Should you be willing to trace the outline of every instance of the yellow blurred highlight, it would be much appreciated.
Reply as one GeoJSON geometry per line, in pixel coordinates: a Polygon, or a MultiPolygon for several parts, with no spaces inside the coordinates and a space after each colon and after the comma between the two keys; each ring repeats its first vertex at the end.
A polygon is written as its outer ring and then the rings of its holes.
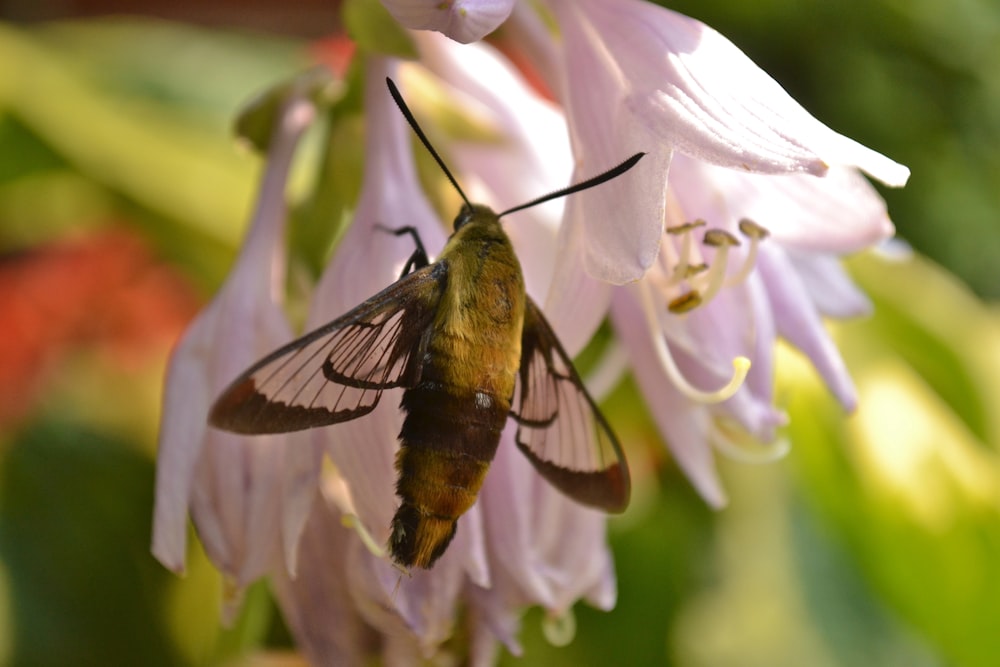
{"type": "Polygon", "coordinates": [[[192,530],[189,534],[190,543],[185,576],[172,582],[168,595],[165,613],[166,625],[173,640],[173,644],[188,664],[206,664],[214,654],[219,637],[223,586],[222,577],[209,561],[199,542],[195,539],[192,530]]]}
{"type": "Polygon", "coordinates": [[[548,614],[543,618],[542,625],[542,632],[547,641],[552,645],[558,647],[568,646],[574,640],[576,633],[576,620],[572,607],[561,613],[548,614]]]}
{"type": "Polygon", "coordinates": [[[968,511],[969,504],[1000,509],[1000,468],[996,457],[979,443],[945,403],[909,368],[895,359],[887,359],[881,363],[867,366],[859,375],[860,409],[849,425],[851,436],[848,441],[858,458],[858,473],[874,495],[885,494],[895,496],[907,504],[916,519],[932,532],[946,532],[958,513],[968,511]]]}
{"type": "Polygon", "coordinates": [[[719,467],[732,501],[718,516],[717,540],[711,555],[711,566],[718,578],[715,584],[696,595],[683,607],[671,638],[671,651],[679,655],[678,665],[738,665],[742,667],[772,667],[776,665],[808,665],[812,667],[835,667],[836,663],[811,619],[809,603],[804,594],[792,544],[791,516],[787,510],[791,501],[792,488],[783,465],[750,466],[719,457],[719,467]]]}

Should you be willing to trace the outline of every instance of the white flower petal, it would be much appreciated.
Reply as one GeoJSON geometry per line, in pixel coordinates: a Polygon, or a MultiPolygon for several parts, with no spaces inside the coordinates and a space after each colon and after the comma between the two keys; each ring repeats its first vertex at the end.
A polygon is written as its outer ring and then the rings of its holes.
{"type": "Polygon", "coordinates": [[[787,422],[784,414],[773,407],[773,349],[775,341],[774,325],[768,301],[759,278],[752,276],[742,284],[723,290],[709,303],[683,316],[668,315],[666,333],[676,364],[687,381],[702,391],[710,391],[726,384],[733,372],[733,362],[736,357],[747,357],[752,363],[744,385],[730,399],[707,407],[713,415],[723,413],[734,419],[759,440],[769,442],[774,439],[776,428],[787,422]]]}
{"type": "Polygon", "coordinates": [[[567,68],[564,100],[576,167],[572,176],[575,183],[612,167],[638,152],[650,152],[629,173],[595,188],[575,194],[567,204],[567,224],[582,224],[585,266],[593,277],[615,284],[623,284],[640,278],[656,258],[662,233],[667,176],[672,152],[670,147],[653,144],[639,125],[632,121],[623,105],[626,85],[616,65],[600,44],[594,44],[593,27],[576,19],[577,11],[559,12],[565,43],[567,68]],[[572,213],[575,206],[583,213],[572,213]],[[581,223],[573,223],[578,215],[581,223]]]}
{"type": "Polygon", "coordinates": [[[466,595],[470,608],[473,650],[471,651],[473,660],[482,661],[496,650],[497,640],[513,655],[519,657],[524,653],[517,637],[520,627],[521,606],[528,603],[504,594],[505,590],[494,587],[488,589],[476,586],[470,586],[466,595]]]}
{"type": "Polygon", "coordinates": [[[778,242],[785,246],[807,250],[842,253],[853,252],[872,245],[892,236],[894,228],[887,214],[884,202],[871,185],[854,168],[832,168],[823,179],[803,174],[767,176],[712,166],[679,154],[674,161],[671,173],[671,190],[689,219],[702,218],[710,224],[736,233],[738,220],[748,218],[766,228],[771,234],[770,242],[778,242]]]}
{"type": "MultiPolygon", "coordinates": [[[[580,227],[578,223],[568,222],[559,230],[558,245],[560,249],[556,262],[556,271],[544,307],[545,315],[567,352],[572,356],[580,352],[592,337],[607,314],[610,304],[612,288],[609,284],[595,279],[585,269],[580,248],[580,227]]],[[[569,203],[568,214],[578,218],[580,214],[579,206],[569,203]]]]}
{"type": "Polygon", "coordinates": [[[856,405],[856,391],[853,383],[836,346],[825,330],[814,305],[800,282],[797,274],[780,248],[772,246],[762,246],[757,268],[765,284],[771,301],[778,333],[803,352],[812,362],[830,389],[847,411],[853,410],[856,405]]]}
{"type": "Polygon", "coordinates": [[[185,334],[171,358],[167,370],[156,473],[156,492],[153,525],[152,551],[154,556],[168,568],[178,573],[183,572],[186,559],[188,505],[191,494],[195,466],[201,451],[209,402],[213,399],[205,382],[200,361],[178,351],[191,347],[202,347],[204,327],[196,324],[205,316],[204,312],[185,334]]]}
{"type": "Polygon", "coordinates": [[[435,564],[432,570],[413,569],[408,573],[401,572],[397,567],[361,548],[355,547],[349,552],[347,569],[351,574],[348,583],[352,598],[366,621],[388,637],[393,637],[409,646],[409,653],[416,657],[431,658],[452,634],[461,594],[466,581],[461,553],[454,549],[448,549],[435,564]]]}
{"type": "Polygon", "coordinates": [[[725,505],[727,500],[718,477],[708,439],[710,428],[710,416],[706,407],[682,396],[658,364],[649,362],[656,356],[641,309],[629,290],[617,290],[612,302],[611,313],[616,333],[629,351],[634,375],[645,398],[652,416],[680,467],[706,502],[717,508],[725,505]]]}
{"type": "Polygon", "coordinates": [[[513,439],[517,426],[510,424],[503,434],[498,451],[482,489],[479,502],[484,516],[493,580],[493,594],[515,607],[527,604],[536,604],[561,613],[582,596],[599,590],[602,603],[607,601],[610,559],[605,542],[606,515],[572,501],[543,480],[516,448],[513,439]]]}
{"type": "Polygon", "coordinates": [[[365,664],[364,651],[373,640],[354,607],[348,591],[347,545],[353,538],[352,533],[341,525],[338,512],[328,507],[317,494],[313,496],[310,513],[298,549],[299,577],[290,578],[291,563],[272,572],[272,585],[284,618],[297,644],[312,664],[351,667],[365,664]]]}
{"type": "Polygon", "coordinates": [[[708,163],[762,173],[808,172],[823,175],[831,164],[854,164],[890,185],[903,185],[909,173],[906,168],[830,130],[806,112],[779,85],[727,39],[701,22],[641,0],[575,0],[575,12],[560,10],[570,4],[563,1],[555,4],[562,23],[575,19],[588,24],[594,36],[618,66],[628,89],[624,102],[642,127],[669,146],[708,163]]]}
{"type": "MultiPolygon", "coordinates": [[[[774,356],[777,339],[776,326],[765,286],[760,276],[754,273],[745,281],[750,301],[754,343],[753,352],[749,355],[752,365],[746,380],[746,390],[772,412],[774,381],[774,356]]],[[[760,438],[769,442],[770,438],[760,438]]]]}
{"type": "Polygon", "coordinates": [[[871,302],[861,289],[855,285],[843,267],[839,258],[818,253],[785,248],[785,252],[813,302],[821,314],[832,318],[844,319],[869,315],[873,308],[871,302]]]}
{"type": "Polygon", "coordinates": [[[457,42],[466,43],[477,41],[494,31],[511,14],[515,0],[381,0],[384,7],[405,27],[417,30],[432,30],[441,32],[457,42]]]}
{"type": "Polygon", "coordinates": [[[305,442],[298,441],[295,436],[300,434],[294,434],[288,438],[288,444],[282,453],[281,506],[282,515],[280,520],[283,554],[288,574],[294,578],[297,574],[298,552],[301,536],[304,530],[318,489],[322,463],[323,451],[312,438],[305,442]]]}
{"type": "Polygon", "coordinates": [[[192,324],[171,356],[159,443],[156,501],[154,512],[153,551],[170,569],[183,570],[186,533],[184,510],[189,505],[203,543],[216,565],[243,586],[265,570],[273,555],[272,549],[278,525],[276,482],[281,463],[274,458],[284,438],[270,435],[253,440],[209,429],[206,418],[212,401],[227,384],[256,360],[291,338],[290,327],[276,301],[276,285],[285,272],[280,253],[285,213],[284,192],[288,173],[299,138],[313,118],[313,107],[302,97],[291,97],[282,108],[262,180],[258,202],[245,243],[231,273],[218,294],[192,324]]]}

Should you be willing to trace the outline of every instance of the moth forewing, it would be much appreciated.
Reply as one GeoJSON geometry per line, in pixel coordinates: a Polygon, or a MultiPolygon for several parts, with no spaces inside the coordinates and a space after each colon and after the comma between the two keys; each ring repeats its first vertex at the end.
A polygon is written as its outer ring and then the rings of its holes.
{"type": "Polygon", "coordinates": [[[232,383],[217,399],[211,410],[209,420],[213,426],[238,433],[255,434],[289,432],[347,421],[368,414],[377,404],[384,389],[411,385],[418,375],[427,328],[433,320],[446,278],[444,265],[432,265],[411,273],[332,322],[289,343],[258,362],[232,383]]]}
{"type": "Polygon", "coordinates": [[[455,534],[458,518],[474,504],[509,416],[517,420],[517,445],[543,477],[576,501],[611,511],[621,511],[628,503],[630,489],[627,465],[617,439],[585,389],[570,360],[538,308],[527,298],[520,263],[499,220],[503,215],[602,183],[627,171],[643,157],[640,153],[598,176],[498,214],[487,207],[470,203],[423,133],[390,80],[389,90],[408,122],[465,201],[454,223],[454,229],[437,262],[429,264],[412,226],[387,231],[414,235],[417,249],[406,266],[413,271],[341,317],[270,354],[235,380],[214,403],[209,419],[213,426],[245,434],[287,432],[352,420],[372,412],[386,388],[403,387],[400,408],[404,414],[396,460],[398,508],[392,520],[388,549],[398,565],[430,568],[441,555],[455,534]]]}

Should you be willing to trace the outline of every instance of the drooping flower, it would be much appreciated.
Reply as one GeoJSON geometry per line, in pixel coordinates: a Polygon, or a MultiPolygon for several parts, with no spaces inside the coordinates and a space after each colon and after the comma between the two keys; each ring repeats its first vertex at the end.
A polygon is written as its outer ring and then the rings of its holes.
{"type": "MultiPolygon", "coordinates": [[[[679,464],[711,505],[726,501],[713,466],[713,445],[743,455],[755,450],[741,441],[771,442],[784,419],[772,397],[773,347],[778,335],[805,351],[846,408],[854,404],[853,386],[819,316],[850,316],[868,307],[834,259],[892,234],[884,206],[857,169],[896,186],[906,180],[906,169],[832,131],[810,116],[733,45],[703,24],[639,0],[547,0],[544,4],[559,28],[554,34],[529,2],[393,2],[383,2],[408,27],[437,29],[462,42],[477,39],[511,15],[510,26],[564,111],[533,96],[507,62],[483,45],[456,46],[437,36],[416,37],[422,63],[399,73],[403,81],[423,77],[464,113],[482,119],[494,135],[491,142],[453,140],[440,147],[473,197],[502,208],[603,170],[639,150],[647,153],[639,169],[591,191],[512,216],[508,227],[524,269],[528,291],[541,304],[570,354],[579,351],[608,315],[644,395],[679,464]]],[[[265,448],[266,438],[238,438],[239,447],[221,448],[204,432],[204,413],[220,386],[287,336],[287,326],[260,326],[253,333],[276,331],[270,344],[242,346],[241,361],[219,379],[214,366],[229,321],[214,303],[175,354],[167,400],[168,414],[192,417],[163,427],[155,550],[168,566],[183,562],[184,510],[188,502],[214,562],[243,584],[270,562],[280,604],[297,639],[316,663],[357,663],[378,652],[387,664],[406,664],[440,655],[462,619],[470,663],[490,664],[500,641],[516,652],[520,611],[536,603],[560,620],[581,597],[604,609],[614,605],[615,585],[603,514],[575,505],[540,478],[514,448],[508,427],[476,505],[462,517],[455,540],[433,569],[404,576],[377,552],[386,542],[395,505],[393,462],[402,415],[391,391],[366,418],[285,438],[288,446],[265,448]],[[247,484],[222,500],[215,478],[238,472],[247,484]],[[183,427],[196,445],[176,447],[183,427]],[[319,480],[323,455],[334,464],[319,480]]],[[[398,69],[394,61],[368,56],[365,65],[366,165],[353,224],[342,239],[313,296],[308,326],[323,325],[396,279],[414,247],[410,236],[388,234],[386,228],[413,226],[431,253],[442,247],[446,232],[419,187],[407,130],[381,83],[398,69]]],[[[215,303],[251,304],[235,313],[239,322],[253,321],[250,312],[280,313],[267,284],[250,285],[241,262],[215,303]]],[[[280,236],[272,228],[256,273],[274,276],[280,236]]],[[[252,231],[244,254],[253,256],[258,236],[252,231]]]]}
{"type": "Polygon", "coordinates": [[[285,262],[283,246],[286,179],[299,138],[314,116],[314,109],[303,91],[292,91],[282,105],[275,122],[257,204],[245,243],[226,282],[211,303],[197,316],[173,351],[168,368],[159,443],[152,551],[163,564],[175,571],[184,571],[186,556],[188,510],[210,559],[240,589],[267,571],[274,559],[285,514],[283,489],[296,474],[294,459],[285,456],[283,435],[248,439],[208,427],[208,410],[216,395],[250,363],[291,338],[291,329],[281,308],[285,262]]]}
{"type": "MultiPolygon", "coordinates": [[[[613,606],[615,589],[610,555],[604,542],[604,514],[577,505],[541,480],[513,444],[513,429],[506,430],[477,502],[461,519],[456,538],[430,571],[414,571],[403,577],[378,548],[386,543],[395,503],[393,462],[401,420],[397,397],[388,391],[372,414],[334,427],[290,435],[291,447],[320,447],[335,465],[335,483],[324,483],[326,501],[314,502],[295,561],[275,571],[280,601],[295,635],[312,656],[320,646],[336,647],[336,656],[356,656],[376,649],[344,643],[346,637],[336,629],[325,632],[330,608],[343,609],[329,600],[334,591],[345,591],[357,609],[344,622],[357,624],[381,638],[376,648],[390,664],[403,655],[433,657],[455,630],[456,617],[468,618],[469,653],[475,664],[491,664],[499,641],[518,653],[517,630],[523,607],[542,604],[554,619],[565,617],[580,596],[605,609],[613,606]],[[330,565],[321,543],[355,575],[342,579],[321,572],[330,565]],[[314,577],[329,591],[324,594],[298,582],[314,577]],[[340,513],[356,531],[339,530],[331,522],[340,513]]],[[[485,196],[536,195],[565,182],[568,161],[556,159],[561,175],[543,167],[538,146],[528,141],[508,110],[546,106],[489,47],[477,46],[463,57],[494,72],[492,88],[481,88],[456,59],[456,45],[433,37],[419,41],[431,67],[398,72],[392,61],[370,57],[365,73],[366,163],[362,191],[352,224],[316,288],[307,327],[325,323],[394,280],[414,247],[411,238],[386,232],[403,221],[417,229],[428,251],[444,246],[443,225],[422,194],[411,155],[409,130],[383,86],[386,75],[402,83],[440,73],[435,85],[445,86],[454,101],[505,137],[498,146],[452,145],[463,184],[485,196]],[[540,168],[517,177],[501,169],[486,170],[477,182],[462,167],[489,162],[490,151],[499,163],[510,159],[512,169],[526,161],[540,168]],[[495,96],[514,106],[494,111],[495,96]]],[[[521,234],[522,244],[530,247],[533,227],[551,244],[560,209],[549,207],[538,210],[521,234]]],[[[544,293],[545,274],[527,277],[530,290],[544,293]]],[[[562,156],[568,155],[568,144],[562,143],[562,156]]]]}
{"type": "Polygon", "coordinates": [[[383,4],[401,24],[413,29],[438,31],[461,43],[468,43],[478,41],[493,31],[507,19],[514,5],[514,0],[416,0],[383,0],[383,4]]]}

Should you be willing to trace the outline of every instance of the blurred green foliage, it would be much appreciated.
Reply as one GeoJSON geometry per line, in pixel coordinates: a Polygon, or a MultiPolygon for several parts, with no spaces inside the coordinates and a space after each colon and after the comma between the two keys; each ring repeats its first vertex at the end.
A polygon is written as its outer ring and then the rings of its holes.
{"type": "MultiPolygon", "coordinates": [[[[779,398],[792,415],[790,457],[761,467],[721,462],[732,506],[711,513],[664,455],[632,385],[626,381],[607,401],[608,411],[638,464],[636,506],[610,526],[619,575],[619,605],[610,615],[579,607],[577,641],[559,650],[544,643],[539,612],[524,618],[525,659],[504,656],[505,664],[811,665],[995,665],[1000,652],[1000,415],[1000,319],[943,270],[922,259],[900,264],[865,257],[851,265],[878,308],[871,320],[840,326],[838,336],[859,384],[861,409],[847,419],[797,355],[782,355],[779,398]]],[[[230,126],[242,103],[307,66],[303,45],[288,40],[144,21],[118,20],[21,28],[0,25],[0,252],[17,257],[49,242],[125,224],[142,235],[164,261],[209,295],[226,273],[252,201],[259,161],[233,141],[230,126]]],[[[194,544],[183,580],[164,571],[149,554],[156,402],[165,347],[158,347],[136,372],[67,354],[41,403],[0,433],[0,662],[18,665],[217,664],[253,646],[285,642],[265,587],[254,588],[234,629],[221,628],[222,582],[194,544]]],[[[912,167],[911,187],[885,194],[902,235],[989,298],[1000,294],[992,263],[1000,254],[1000,208],[996,53],[1000,8],[985,0],[954,3],[910,2],[772,2],[673,2],[671,6],[715,25],[769,70],[822,121],[912,167]]],[[[359,161],[358,100],[348,95],[329,110],[339,129],[308,146],[323,156],[313,189],[295,210],[297,246],[314,251],[307,259],[313,273],[322,259],[321,244],[341,221],[327,219],[355,196],[358,184],[334,177],[359,161]]]]}

